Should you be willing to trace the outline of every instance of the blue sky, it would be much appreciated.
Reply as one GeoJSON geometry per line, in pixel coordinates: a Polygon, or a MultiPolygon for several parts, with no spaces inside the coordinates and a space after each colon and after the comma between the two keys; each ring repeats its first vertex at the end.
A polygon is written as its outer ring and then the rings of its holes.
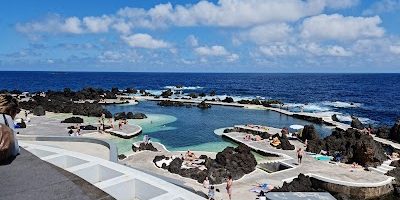
{"type": "Polygon", "coordinates": [[[384,0],[372,1],[350,0],[221,0],[210,1],[178,0],[172,1],[150,0],[143,1],[125,0],[87,0],[83,1],[71,0],[66,1],[43,0],[39,1],[1,0],[0,5],[0,70],[51,71],[136,71],[159,72],[396,72],[400,72],[400,0],[384,0]]]}

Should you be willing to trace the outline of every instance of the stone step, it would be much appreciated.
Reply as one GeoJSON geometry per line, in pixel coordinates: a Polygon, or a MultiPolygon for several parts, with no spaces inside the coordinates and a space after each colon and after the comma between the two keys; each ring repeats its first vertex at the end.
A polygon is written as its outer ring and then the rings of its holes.
{"type": "Polygon", "coordinates": [[[388,170],[389,172],[389,169],[382,166],[378,166],[377,169],[378,169],[385,172],[385,174],[388,170]]]}
{"type": "Polygon", "coordinates": [[[395,167],[385,164],[382,164],[381,166],[388,169],[389,170],[395,169],[395,167]]]}

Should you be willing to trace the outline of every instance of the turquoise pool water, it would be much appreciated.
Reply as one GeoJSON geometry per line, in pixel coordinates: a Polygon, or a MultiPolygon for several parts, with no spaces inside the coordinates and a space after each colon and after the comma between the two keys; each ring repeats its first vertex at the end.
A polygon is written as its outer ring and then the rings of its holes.
{"type": "MultiPolygon", "coordinates": [[[[183,151],[188,150],[217,152],[222,150],[227,146],[237,146],[213,133],[215,129],[232,126],[238,124],[260,124],[275,127],[287,127],[293,124],[299,124],[304,125],[313,123],[297,119],[271,111],[253,110],[232,107],[214,106],[210,109],[202,110],[195,107],[190,108],[182,107],[163,107],[159,106],[154,102],[144,101],[136,105],[126,106],[112,105],[107,107],[112,113],[121,112],[141,112],[146,114],[149,118],[141,120],[130,120],[129,123],[141,125],[143,129],[143,134],[132,139],[123,139],[115,138],[111,140],[118,145],[120,153],[130,151],[132,142],[141,141],[144,134],[149,135],[153,141],[160,142],[166,146],[168,150],[177,151],[183,151]]],[[[314,124],[317,130],[323,137],[328,135],[332,132],[329,128],[323,125],[314,124]]]]}

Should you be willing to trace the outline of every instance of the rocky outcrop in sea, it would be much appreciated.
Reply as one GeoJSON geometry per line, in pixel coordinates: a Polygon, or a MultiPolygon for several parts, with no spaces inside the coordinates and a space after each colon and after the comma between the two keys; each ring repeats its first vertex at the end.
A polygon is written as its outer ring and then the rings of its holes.
{"type": "Polygon", "coordinates": [[[67,118],[60,122],[63,123],[83,123],[84,121],[82,118],[78,117],[69,117],[71,118],[67,118]]]}

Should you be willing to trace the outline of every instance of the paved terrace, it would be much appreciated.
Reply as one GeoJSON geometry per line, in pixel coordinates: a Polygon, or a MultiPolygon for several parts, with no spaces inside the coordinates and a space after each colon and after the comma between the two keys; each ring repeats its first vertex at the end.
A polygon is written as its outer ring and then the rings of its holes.
{"type": "Polygon", "coordinates": [[[233,132],[229,133],[225,133],[222,135],[236,142],[244,144],[255,150],[270,153],[274,153],[281,156],[283,162],[294,167],[294,168],[273,173],[254,176],[247,176],[239,181],[272,183],[278,186],[282,185],[284,181],[290,182],[290,181],[301,173],[308,175],[317,179],[341,185],[359,187],[376,187],[391,183],[393,178],[391,177],[374,172],[366,171],[362,169],[351,170],[350,165],[341,165],[331,164],[327,161],[319,161],[309,155],[305,155],[303,158],[303,162],[301,165],[297,165],[297,159],[296,150],[301,147],[304,148],[303,144],[297,141],[289,140],[297,148],[294,150],[283,150],[274,148],[270,145],[268,140],[260,141],[246,141],[243,139],[246,133],[233,132]]]}
{"type": "MultiPolygon", "coordinates": [[[[233,103],[229,103],[218,101],[206,101],[206,103],[213,105],[225,106],[240,107],[250,109],[269,110],[281,113],[290,116],[306,120],[311,118],[315,118],[328,125],[336,127],[343,130],[347,130],[350,126],[350,125],[339,122],[333,121],[331,117],[332,113],[330,112],[313,113],[303,112],[293,112],[286,110],[278,108],[270,107],[265,107],[261,105],[241,104],[235,102],[233,103]]],[[[196,104],[200,103],[204,100],[192,99],[177,99],[165,98],[159,97],[161,98],[155,98],[151,96],[142,96],[138,97],[134,97],[139,100],[160,101],[167,100],[175,102],[191,103],[196,104]]]]}

